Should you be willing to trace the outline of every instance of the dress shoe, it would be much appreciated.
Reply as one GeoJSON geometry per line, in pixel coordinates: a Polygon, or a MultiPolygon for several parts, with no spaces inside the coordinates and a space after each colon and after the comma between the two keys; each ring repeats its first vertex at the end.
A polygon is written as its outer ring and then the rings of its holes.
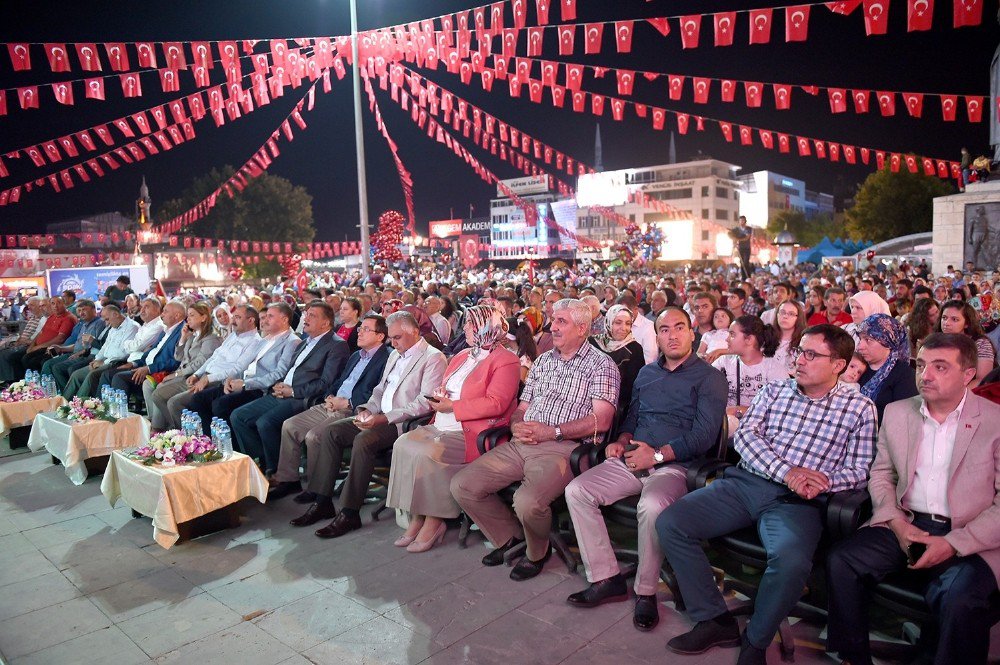
{"type": "Polygon", "coordinates": [[[698,622],[691,631],[675,637],[668,641],[667,648],[676,653],[687,655],[702,653],[714,647],[724,647],[728,648],[740,646],[741,642],[739,626],[735,618],[727,613],[710,620],[698,622]]]}
{"type": "Polygon", "coordinates": [[[316,530],[315,535],[321,538],[337,538],[362,527],[360,516],[347,516],[342,512],[335,517],[331,523],[326,526],[316,530]]]}
{"type": "Polygon", "coordinates": [[[291,520],[290,524],[294,526],[310,526],[321,520],[333,518],[337,515],[336,510],[332,503],[312,503],[304,514],[291,520]]]}
{"type": "Polygon", "coordinates": [[[656,595],[638,595],[633,616],[633,624],[638,630],[646,632],[653,630],[659,622],[659,617],[656,595]]]}
{"type": "Polygon", "coordinates": [[[307,490],[301,492],[295,496],[292,500],[297,503],[302,504],[309,504],[315,502],[317,497],[316,493],[307,490]]]}
{"type": "Polygon", "coordinates": [[[510,550],[524,542],[522,539],[512,538],[509,542],[493,550],[482,558],[482,564],[486,566],[498,566],[504,563],[504,555],[510,550]]]}
{"type": "Polygon", "coordinates": [[[406,547],[407,551],[411,553],[419,553],[428,551],[436,545],[442,542],[447,530],[447,523],[441,522],[439,526],[429,540],[415,540],[406,547]]]}
{"type": "Polygon", "coordinates": [[[540,561],[533,561],[526,555],[521,558],[511,571],[510,578],[515,581],[522,581],[530,579],[542,572],[544,565],[552,555],[552,549],[550,545],[546,553],[540,561]]]}
{"type": "Polygon", "coordinates": [[[405,534],[404,535],[396,539],[393,544],[397,547],[406,547],[415,541],[416,536],[409,536],[405,534]]]}
{"type": "Polygon", "coordinates": [[[292,494],[301,492],[301,486],[299,482],[295,481],[296,482],[279,482],[271,487],[267,494],[267,501],[276,501],[292,494]]]}
{"type": "Polygon", "coordinates": [[[741,648],[737,663],[737,665],[766,665],[766,648],[763,649],[755,647],[748,642],[745,632],[741,636],[741,640],[740,644],[741,648]]]}
{"type": "Polygon", "coordinates": [[[596,607],[606,603],[624,601],[628,596],[627,584],[619,573],[609,578],[592,583],[588,588],[568,596],[567,601],[570,605],[587,608],[596,607]]]}

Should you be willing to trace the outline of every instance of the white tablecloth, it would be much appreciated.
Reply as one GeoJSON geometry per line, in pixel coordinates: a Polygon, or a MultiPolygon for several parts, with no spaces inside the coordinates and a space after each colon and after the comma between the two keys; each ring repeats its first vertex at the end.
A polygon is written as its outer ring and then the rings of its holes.
{"type": "Polygon", "coordinates": [[[0,402],[0,438],[6,437],[13,428],[31,425],[36,415],[40,413],[53,411],[67,402],[61,395],[51,398],[18,402],[0,402]]]}
{"type": "Polygon", "coordinates": [[[267,480],[250,458],[240,453],[235,453],[228,459],[215,462],[177,466],[168,468],[157,465],[147,466],[116,451],[111,457],[102,481],[101,490],[114,507],[119,497],[135,511],[152,518],[154,540],[164,548],[171,548],[178,539],[178,524],[228,506],[248,496],[254,496],[263,504],[266,499],[268,486],[267,480]]]}
{"type": "Polygon", "coordinates": [[[150,424],[144,417],[133,414],[114,423],[102,420],[94,420],[86,422],[75,422],[57,418],[54,413],[40,413],[35,418],[28,440],[28,447],[33,451],[45,449],[64,464],[66,474],[74,484],[80,485],[87,479],[86,459],[111,454],[114,450],[138,447],[149,442],[150,424]]]}

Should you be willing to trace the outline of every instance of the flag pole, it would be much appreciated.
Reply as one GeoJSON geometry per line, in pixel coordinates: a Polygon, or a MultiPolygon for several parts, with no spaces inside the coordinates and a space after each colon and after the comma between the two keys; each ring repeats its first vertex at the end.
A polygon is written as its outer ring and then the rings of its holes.
{"type": "Polygon", "coordinates": [[[361,239],[361,253],[362,273],[364,277],[369,277],[369,270],[370,248],[367,193],[361,99],[360,67],[358,51],[357,9],[355,0],[350,0],[351,37],[351,45],[353,62],[352,77],[354,92],[354,116],[358,181],[359,213],[359,224],[361,239]]]}

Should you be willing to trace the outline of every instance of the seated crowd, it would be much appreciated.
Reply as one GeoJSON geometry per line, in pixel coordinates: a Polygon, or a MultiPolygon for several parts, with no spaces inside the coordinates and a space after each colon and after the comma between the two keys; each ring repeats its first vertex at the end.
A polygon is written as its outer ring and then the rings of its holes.
{"type": "Polygon", "coordinates": [[[223,303],[187,296],[167,301],[148,297],[130,310],[124,303],[76,300],[70,314],[62,297],[29,299],[24,329],[0,342],[0,379],[11,382],[33,367],[53,376],[64,398],[95,395],[105,383],[127,391],[157,431],[179,427],[183,409],[198,412],[207,435],[213,416],[231,423],[235,447],[256,460],[271,482],[268,503],[290,496],[305,509],[291,524],[300,528],[328,520],[314,534],[335,539],[362,527],[361,511],[377,468],[389,466],[385,504],[405,515],[408,525],[394,544],[420,554],[442,542],[450,520],[466,515],[493,545],[481,563],[495,567],[522,551],[509,577],[523,581],[539,574],[552,554],[553,513],[564,499],[589,584],[566,600],[580,609],[628,599],[628,590],[601,508],[636,496],[638,557],[633,620],[637,630],[651,630],[660,619],[656,592],[665,561],[673,572],[693,627],[666,644],[676,654],[698,654],[714,647],[740,647],[738,663],[764,663],[766,650],[812,574],[824,529],[823,510],[830,495],[868,488],[874,513],[867,524],[826,553],[829,599],[829,651],[854,664],[871,662],[867,597],[872,584],[907,569],[919,582],[938,627],[928,644],[936,663],[985,663],[1000,566],[1000,462],[1000,407],[972,391],[995,378],[996,353],[973,307],[961,300],[940,301],[934,309],[915,305],[902,278],[890,302],[871,289],[850,293],[837,286],[802,293],[786,282],[773,283],[765,303],[753,283],[695,285],[683,298],[662,281],[649,289],[576,287],[554,279],[543,288],[479,290],[435,284],[417,299],[405,290],[345,287],[304,303],[264,293],[223,303]],[[755,528],[768,558],[749,621],[742,630],[728,609],[703,543],[746,528],[755,528]],[[702,488],[689,491],[689,469],[719,455],[720,434],[728,432],[732,466],[702,488]],[[571,455],[580,444],[598,446],[603,460],[575,476],[571,455]],[[510,440],[484,451],[483,432],[507,426],[510,440]],[[937,316],[926,329],[910,324],[924,314],[937,316]],[[513,488],[510,506],[501,496],[513,488]]]}

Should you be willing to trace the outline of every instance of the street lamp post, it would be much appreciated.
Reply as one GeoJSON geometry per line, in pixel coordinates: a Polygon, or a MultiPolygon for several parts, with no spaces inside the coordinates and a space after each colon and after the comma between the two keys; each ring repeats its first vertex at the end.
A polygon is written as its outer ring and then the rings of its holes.
{"type": "Polygon", "coordinates": [[[370,241],[369,236],[369,221],[366,180],[361,98],[360,69],[358,42],[357,15],[356,0],[350,0],[350,7],[352,54],[354,66],[352,72],[352,76],[354,92],[354,106],[356,154],[358,176],[359,222],[362,248],[362,270],[364,278],[369,276],[370,241]]]}

